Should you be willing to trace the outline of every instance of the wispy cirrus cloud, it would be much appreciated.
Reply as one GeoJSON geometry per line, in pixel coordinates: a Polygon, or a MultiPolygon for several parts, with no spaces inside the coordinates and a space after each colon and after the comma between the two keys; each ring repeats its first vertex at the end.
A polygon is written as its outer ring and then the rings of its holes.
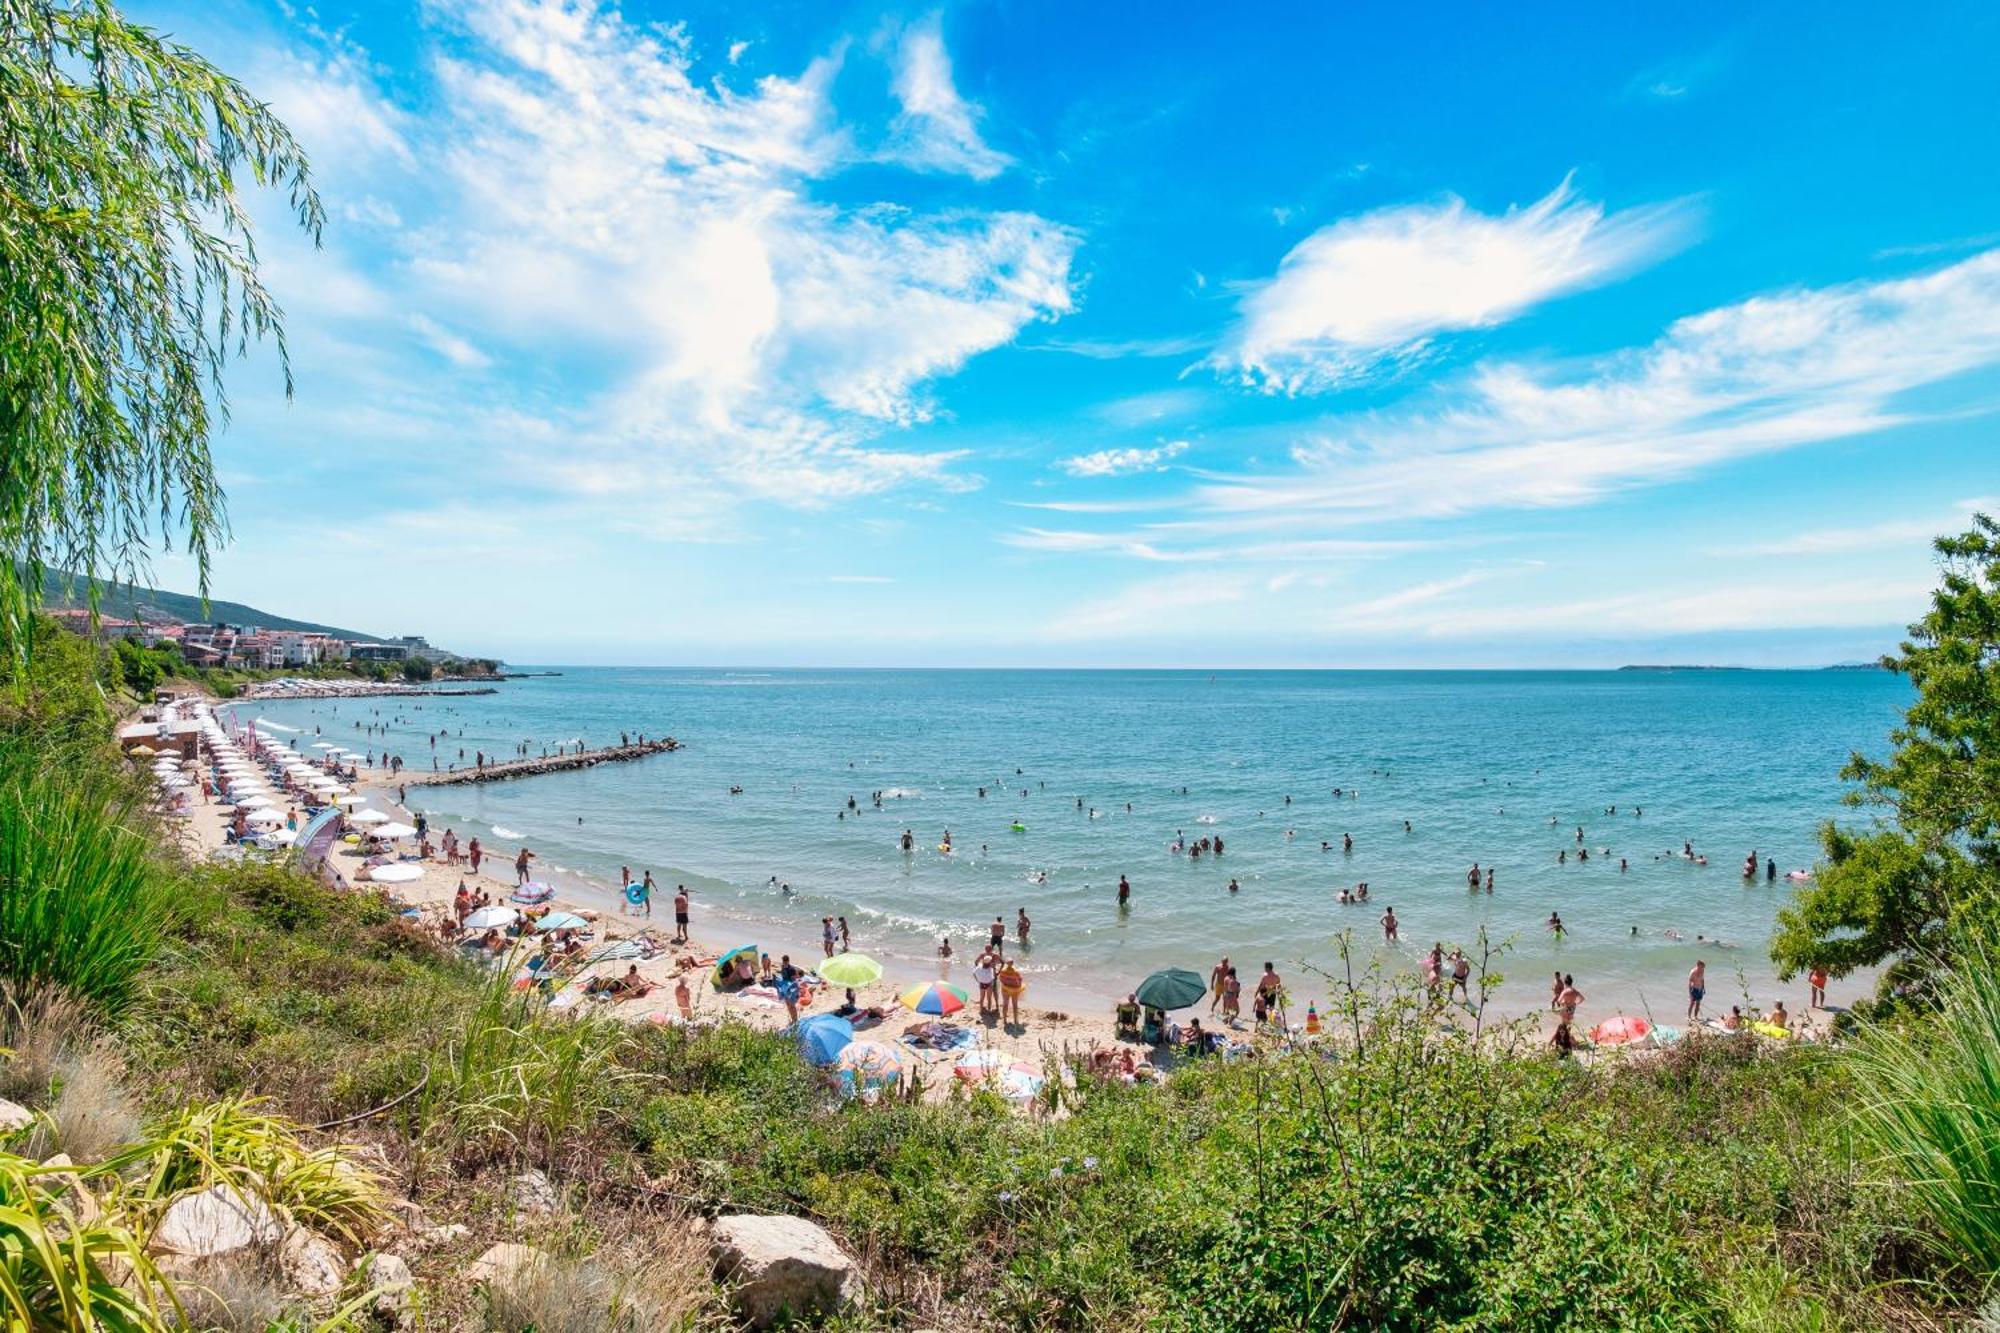
{"type": "Polygon", "coordinates": [[[1344,218],[1314,232],[1285,256],[1274,278],[1253,287],[1241,301],[1237,325],[1210,363],[1244,384],[1287,395],[1336,389],[1424,357],[1440,334],[1491,327],[1553,297],[1601,284],[1682,245],[1693,230],[1693,208],[1684,201],[1613,212],[1577,196],[1566,181],[1541,200],[1496,216],[1479,212],[1454,195],[1434,203],[1394,206],[1344,218]]]}
{"type": "Polygon", "coordinates": [[[1187,441],[1172,441],[1156,447],[1146,448],[1133,447],[1106,449],[1056,460],[1056,467],[1074,477],[1111,477],[1163,470],[1168,463],[1185,453],[1189,447],[1187,441]]]}
{"type": "Polygon", "coordinates": [[[979,130],[982,109],[964,99],[956,87],[951,60],[943,39],[941,12],[935,11],[904,29],[896,41],[892,91],[901,106],[886,155],[889,159],[920,170],[963,174],[978,180],[990,180],[1012,164],[1013,158],[987,145],[979,130]]]}
{"type": "Polygon", "coordinates": [[[1933,272],[1896,280],[1779,292],[1678,320],[1651,346],[1559,367],[1503,362],[1482,365],[1463,384],[1401,414],[1322,421],[1293,446],[1287,472],[1218,480],[1190,496],[1194,532],[1265,530],[1582,504],[1620,490],[1677,480],[1730,460],[1869,432],[1912,419],[1900,396],[2000,360],[2000,250],[1933,272]]]}
{"type": "Polygon", "coordinates": [[[1710,554],[1760,556],[1809,556],[1889,548],[1919,548],[1932,538],[1965,529],[1973,512],[2000,513],[2000,498],[1986,497],[1962,500],[1946,511],[1925,517],[1807,530],[1784,538],[1711,549],[1710,554]]]}

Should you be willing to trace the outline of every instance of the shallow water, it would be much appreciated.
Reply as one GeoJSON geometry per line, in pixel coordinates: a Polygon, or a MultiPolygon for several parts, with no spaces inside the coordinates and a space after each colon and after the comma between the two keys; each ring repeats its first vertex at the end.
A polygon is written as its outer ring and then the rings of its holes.
{"type": "Polygon", "coordinates": [[[1677,1012],[1682,978],[1697,953],[1710,961],[1712,995],[1730,995],[1739,966],[1763,1003],[1770,970],[1762,952],[1791,869],[1811,865],[1819,821],[1867,817],[1842,807],[1838,771],[1851,750],[1881,753],[1909,687],[1884,672],[1339,672],[707,671],[565,668],[562,677],[511,681],[490,697],[261,702],[237,714],[401,754],[411,767],[430,767],[435,730],[439,766],[531,742],[616,743],[620,731],[680,737],[687,749],[638,761],[501,783],[412,790],[410,807],[502,850],[525,838],[544,864],[615,885],[621,864],[695,891],[698,933],[716,939],[718,915],[794,946],[816,939],[819,916],[847,915],[859,949],[925,975],[941,932],[974,947],[993,918],[1025,907],[1035,922],[1027,968],[1066,993],[1121,991],[1158,965],[1206,969],[1226,952],[1250,980],[1261,960],[1334,966],[1337,932],[1350,928],[1365,957],[1381,947],[1380,911],[1394,905],[1404,940],[1390,960],[1411,963],[1432,940],[1469,943],[1480,927],[1508,944],[1509,999],[1532,1003],[1559,967],[1593,995],[1640,995],[1677,1012]],[[1168,850],[1179,833],[1223,837],[1225,855],[1195,859],[1168,850]],[[1739,876],[1750,849],[1778,861],[1778,883],[1739,876]],[[1467,893],[1467,868],[1494,867],[1495,893],[1467,893]],[[1372,903],[1343,908],[1335,891],[1368,881],[1372,903]],[[1114,906],[1119,874],[1133,881],[1131,910],[1114,906]],[[1559,942],[1542,925],[1553,909],[1569,927],[1559,942]],[[1711,860],[1704,868],[1678,856],[1684,839],[1711,860]],[[1591,860],[1575,862],[1579,824],[1591,860]],[[907,827],[919,850],[898,850],[907,827]],[[935,851],[948,828],[956,851],[935,851]]]}

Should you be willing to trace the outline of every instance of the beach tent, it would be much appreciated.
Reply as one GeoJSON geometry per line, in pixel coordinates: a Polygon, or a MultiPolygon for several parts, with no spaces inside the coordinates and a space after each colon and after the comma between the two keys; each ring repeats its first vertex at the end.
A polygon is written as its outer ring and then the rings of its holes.
{"type": "Polygon", "coordinates": [[[879,980],[883,974],[882,966],[877,961],[860,954],[844,952],[826,960],[815,969],[824,980],[845,987],[862,987],[879,980]]]}
{"type": "Polygon", "coordinates": [[[828,1014],[803,1019],[795,1027],[795,1037],[805,1058],[815,1065],[824,1066],[832,1063],[855,1038],[853,1026],[844,1018],[828,1014]]]}
{"type": "Polygon", "coordinates": [[[511,895],[513,901],[527,905],[534,905],[549,901],[554,895],[554,888],[546,882],[531,880],[519,885],[511,895]]]}
{"type": "Polygon", "coordinates": [[[467,931],[480,931],[508,926],[518,919],[519,915],[513,908],[496,904],[476,909],[465,918],[462,924],[467,931]]]}
{"type": "Polygon", "coordinates": [[[1142,1005],[1161,1010],[1171,1010],[1189,1007],[1199,1002],[1207,994],[1207,988],[1200,975],[1185,969],[1169,968],[1152,973],[1136,989],[1136,999],[1142,1005]]]}
{"type": "Polygon", "coordinates": [[[337,812],[328,809],[313,817],[300,832],[295,846],[300,865],[309,871],[320,868],[339,834],[339,822],[337,812]]]}
{"type": "Polygon", "coordinates": [[[746,944],[729,950],[719,957],[715,965],[714,972],[718,980],[726,979],[735,960],[741,956],[748,955],[754,963],[759,955],[759,946],[755,944],[746,944]]]}

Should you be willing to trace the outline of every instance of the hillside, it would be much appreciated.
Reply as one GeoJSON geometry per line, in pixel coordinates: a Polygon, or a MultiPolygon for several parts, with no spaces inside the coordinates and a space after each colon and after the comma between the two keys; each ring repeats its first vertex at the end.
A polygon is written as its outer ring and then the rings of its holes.
{"type": "MultiPolygon", "coordinates": [[[[166,619],[190,623],[204,622],[254,625],[269,629],[325,633],[348,641],[379,642],[385,637],[274,614],[243,604],[213,598],[204,606],[199,596],[141,587],[125,583],[105,584],[98,608],[102,616],[129,619],[166,619]]],[[[76,609],[87,605],[83,579],[52,570],[44,587],[43,608],[51,610],[76,609]]]]}

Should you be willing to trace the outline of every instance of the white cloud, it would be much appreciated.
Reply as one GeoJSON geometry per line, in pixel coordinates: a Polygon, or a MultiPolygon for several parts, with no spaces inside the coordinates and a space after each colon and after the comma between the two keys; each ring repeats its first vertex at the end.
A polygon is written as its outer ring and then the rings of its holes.
{"type": "Polygon", "coordinates": [[[452,332],[426,316],[419,314],[409,318],[410,326],[423,342],[455,366],[466,369],[483,369],[491,364],[490,359],[468,340],[452,332]]]}
{"type": "Polygon", "coordinates": [[[1087,601],[1052,619],[1042,631],[1046,637],[1059,640],[1084,640],[1131,635],[1157,634],[1185,629],[1188,612],[1241,601],[1259,585],[1253,574],[1201,572],[1176,574],[1131,584],[1109,597],[1087,601]]]}
{"type": "Polygon", "coordinates": [[[1487,581],[1509,571],[1496,568],[1474,568],[1457,575],[1423,582],[1347,607],[1344,614],[1347,619],[1355,622],[1378,620],[1410,608],[1449,598],[1451,594],[1487,581]]]}
{"type": "Polygon", "coordinates": [[[1394,206],[1343,219],[1316,231],[1285,256],[1275,277],[1255,287],[1241,302],[1239,327],[1211,362],[1247,384],[1292,395],[1354,384],[1381,370],[1424,357],[1436,334],[1495,326],[1552,297],[1603,283],[1674,248],[1690,231],[1690,210],[1684,203],[1641,207],[1607,215],[1604,206],[1576,198],[1566,181],[1537,203],[1496,216],[1479,213],[1454,196],[1432,204],[1394,206]]]}
{"type": "Polygon", "coordinates": [[[1055,466],[1075,477],[1110,477],[1142,472],[1163,470],[1166,463],[1186,452],[1189,446],[1186,441],[1173,441],[1154,448],[1115,448],[1059,459],[1055,466]]]}
{"type": "Polygon", "coordinates": [[[1096,532],[1028,527],[1000,535],[1001,542],[1019,549],[1056,554],[1114,554],[1163,563],[1209,563],[1218,562],[1289,563],[1349,562],[1420,550],[1440,543],[1416,540],[1376,539],[1307,539],[1224,544],[1205,547],[1184,546],[1170,541],[1171,525],[1156,525],[1156,529],[1133,532],[1096,532]]]}
{"type": "Polygon", "coordinates": [[[904,29],[897,42],[891,90],[903,109],[894,127],[887,157],[915,169],[967,175],[980,181],[999,175],[1014,159],[986,145],[977,126],[983,111],[962,98],[955,85],[951,61],[943,40],[941,12],[934,12],[904,29]]]}
{"type": "Polygon", "coordinates": [[[1924,518],[1891,520],[1875,523],[1805,531],[1785,538],[1713,549],[1710,554],[1729,556],[1809,556],[1888,548],[1921,548],[1935,537],[1964,530],[1973,512],[2000,513],[2000,499],[1990,497],[1960,501],[1949,512],[1924,518]]]}
{"type": "Polygon", "coordinates": [[[1617,490],[1674,480],[1735,458],[1873,431],[1909,419],[1895,404],[1900,394],[2000,361],[2000,250],[1917,277],[1763,296],[1682,319],[1650,346],[1560,369],[1505,363],[1482,365],[1461,390],[1431,408],[1352,420],[1332,419],[1293,450],[1294,472],[1218,481],[1196,492],[1201,517],[1186,525],[1190,532],[1265,530],[1585,503],[1617,490]]]}
{"type": "MultiPolygon", "coordinates": [[[[848,207],[819,201],[814,185],[854,159],[854,149],[828,98],[839,58],[821,58],[794,77],[766,75],[747,88],[694,81],[684,32],[625,19],[609,0],[436,0],[430,10],[444,31],[431,56],[436,83],[424,117],[395,123],[396,145],[368,192],[423,220],[397,233],[396,306],[418,312],[408,325],[455,364],[514,363],[529,371],[509,381],[515,400],[457,411],[523,479],[579,494],[726,506],[735,495],[809,506],[906,485],[976,485],[952,470],[962,454],[894,448],[891,434],[937,412],[929,386],[1034,324],[1069,312],[1074,233],[1029,212],[917,212],[893,200],[848,207]]],[[[934,23],[911,30],[909,95],[932,122],[949,122],[949,71],[934,23]]]]}

